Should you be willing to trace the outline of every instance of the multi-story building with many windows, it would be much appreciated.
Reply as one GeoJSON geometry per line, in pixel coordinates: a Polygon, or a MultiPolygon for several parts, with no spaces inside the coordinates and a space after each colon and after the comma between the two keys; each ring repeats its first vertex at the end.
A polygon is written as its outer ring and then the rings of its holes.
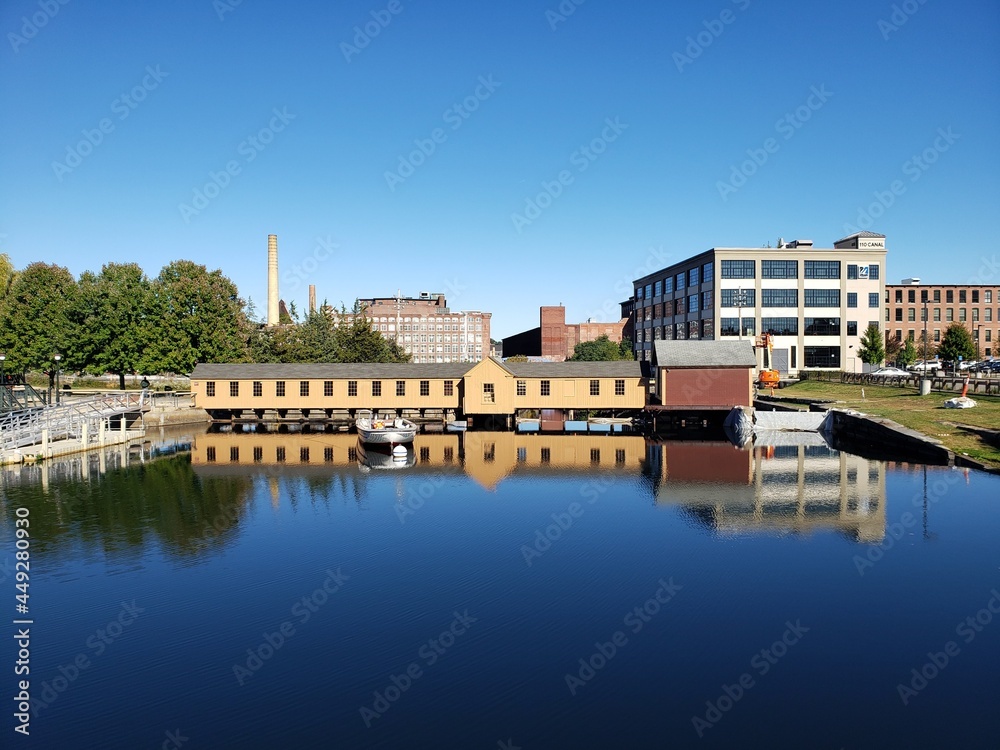
{"type": "Polygon", "coordinates": [[[992,357],[997,351],[997,342],[1000,337],[1000,285],[922,285],[919,278],[903,279],[901,285],[886,285],[885,331],[899,342],[907,340],[916,342],[918,353],[922,355],[923,332],[926,328],[929,351],[939,345],[945,330],[954,323],[961,323],[969,330],[977,346],[979,358],[992,357]]]}
{"type": "Polygon", "coordinates": [[[835,242],[832,248],[816,248],[810,240],[779,241],[776,248],[714,248],[633,281],[634,298],[622,304],[633,306],[634,345],[637,359],[649,360],[655,340],[755,338],[764,333],[771,335],[770,366],[790,375],[807,368],[863,371],[857,353],[864,330],[871,323],[882,326],[886,251],[884,235],[861,231],[835,242]]]}
{"type": "MultiPolygon", "coordinates": [[[[395,297],[358,299],[359,306],[374,328],[386,338],[397,342],[402,349],[411,354],[413,363],[477,362],[489,357],[491,313],[476,311],[451,311],[443,294],[422,292],[418,297],[395,297]]],[[[348,322],[354,314],[347,313],[348,322]]]]}

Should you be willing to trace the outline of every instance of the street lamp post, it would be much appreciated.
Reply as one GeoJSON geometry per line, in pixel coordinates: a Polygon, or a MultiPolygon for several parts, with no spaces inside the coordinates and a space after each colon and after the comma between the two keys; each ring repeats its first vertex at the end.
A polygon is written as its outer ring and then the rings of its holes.
{"type": "Polygon", "coordinates": [[[53,356],[56,368],[56,377],[55,381],[56,393],[56,405],[59,405],[61,401],[60,394],[60,364],[62,356],[57,350],[53,356]]]}
{"type": "Polygon", "coordinates": [[[738,312],[737,324],[738,328],[738,336],[739,340],[742,340],[743,333],[742,314],[742,308],[746,302],[746,293],[741,287],[736,290],[735,300],[738,312]]]}
{"type": "Polygon", "coordinates": [[[981,322],[974,327],[975,333],[976,355],[977,363],[980,359],[980,336],[981,322]]]}
{"type": "Polygon", "coordinates": [[[923,360],[925,373],[926,371],[928,339],[927,333],[928,306],[928,299],[925,291],[923,295],[923,318],[924,328],[923,333],[924,355],[923,360]]]}
{"type": "Polygon", "coordinates": [[[5,364],[6,357],[5,353],[0,352],[0,410],[4,409],[6,405],[6,394],[7,390],[6,387],[5,364]]]}

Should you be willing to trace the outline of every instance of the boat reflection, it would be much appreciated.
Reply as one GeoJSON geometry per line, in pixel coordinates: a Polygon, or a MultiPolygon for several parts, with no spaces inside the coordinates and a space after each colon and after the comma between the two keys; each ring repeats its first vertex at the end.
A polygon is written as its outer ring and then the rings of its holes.
{"type": "Polygon", "coordinates": [[[413,467],[416,463],[416,453],[412,445],[382,446],[365,443],[359,440],[357,447],[357,457],[358,465],[361,470],[395,470],[413,467]]]}

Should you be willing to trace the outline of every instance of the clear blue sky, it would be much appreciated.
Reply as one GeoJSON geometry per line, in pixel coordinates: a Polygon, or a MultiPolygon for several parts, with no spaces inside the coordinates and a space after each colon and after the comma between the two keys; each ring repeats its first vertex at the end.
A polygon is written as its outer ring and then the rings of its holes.
{"type": "Polygon", "coordinates": [[[416,0],[277,3],[254,0],[155,2],[6,0],[0,8],[0,84],[5,108],[0,127],[0,248],[20,267],[37,260],[67,265],[75,275],[110,261],[137,260],[151,277],[168,261],[186,257],[222,271],[265,310],[267,233],[279,234],[284,298],[304,307],[308,282],[333,303],[366,296],[445,291],[453,308],[493,311],[495,338],[537,325],[538,305],[565,303],[569,321],[611,317],[637,269],[643,273],[713,246],[757,246],[783,238],[810,238],[823,247],[858,226],[888,235],[890,282],[915,275],[929,282],[963,283],[980,274],[1000,280],[1000,267],[982,265],[997,256],[996,223],[1000,193],[1000,6],[984,0],[898,4],[852,0],[836,3],[743,0],[689,3],[583,1],[494,3],[416,0]],[[529,223],[511,217],[565,172],[561,193],[529,223]],[[239,171],[199,209],[193,195],[231,162],[239,171]],[[402,180],[386,179],[427,138],[435,151],[402,180]],[[106,118],[98,146],[77,145],[106,118]],[[748,178],[731,181],[750,151],[762,164],[747,164],[748,178]],[[379,32],[354,50],[355,26],[379,32]],[[878,192],[889,206],[867,218],[878,192]],[[312,269],[294,284],[290,275],[295,264],[312,269]],[[330,238],[339,248],[328,254],[315,238],[330,238]],[[455,112],[466,99],[476,111],[455,112]]]}

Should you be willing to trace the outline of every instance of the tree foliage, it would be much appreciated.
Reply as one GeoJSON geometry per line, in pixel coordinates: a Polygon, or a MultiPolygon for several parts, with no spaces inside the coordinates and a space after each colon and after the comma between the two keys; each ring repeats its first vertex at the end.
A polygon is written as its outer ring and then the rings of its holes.
{"type": "Polygon", "coordinates": [[[77,302],[73,315],[78,328],[82,332],[76,353],[75,365],[96,374],[110,372],[119,375],[119,388],[125,389],[125,374],[137,372],[143,364],[147,371],[157,371],[156,363],[149,360],[147,352],[157,333],[152,316],[153,291],[151,282],[137,263],[121,264],[105,264],[99,276],[87,271],[80,278],[77,302]]]}
{"type": "Polygon", "coordinates": [[[938,348],[938,355],[945,361],[957,362],[960,357],[965,360],[972,360],[975,356],[976,348],[970,332],[962,323],[952,323],[945,332],[938,348]]]}
{"type": "Polygon", "coordinates": [[[913,341],[908,338],[897,357],[897,361],[900,367],[905,369],[918,360],[918,354],[913,341]]]}
{"type": "Polygon", "coordinates": [[[862,362],[871,365],[880,365],[885,359],[885,348],[883,342],[883,336],[877,325],[872,324],[867,327],[861,339],[858,355],[862,362]]]}
{"type": "Polygon", "coordinates": [[[71,366],[76,360],[78,336],[70,314],[76,303],[78,288],[75,280],[67,268],[38,262],[32,264],[16,275],[7,293],[0,302],[0,349],[7,355],[6,368],[9,372],[33,370],[50,370],[53,365],[53,355],[57,350],[64,356],[66,364],[71,366]]]}
{"type": "Polygon", "coordinates": [[[603,334],[593,341],[580,343],[575,346],[573,355],[569,361],[606,361],[629,360],[633,359],[630,344],[626,345],[625,341],[620,343],[612,342],[606,334],[603,334]]]}
{"type": "Polygon", "coordinates": [[[410,357],[393,341],[387,340],[364,315],[356,315],[349,321],[345,309],[336,315],[325,303],[319,310],[309,313],[301,324],[261,328],[252,335],[250,349],[254,361],[263,362],[315,363],[320,362],[342,362],[346,363],[367,362],[392,363],[410,361],[410,357]]]}

